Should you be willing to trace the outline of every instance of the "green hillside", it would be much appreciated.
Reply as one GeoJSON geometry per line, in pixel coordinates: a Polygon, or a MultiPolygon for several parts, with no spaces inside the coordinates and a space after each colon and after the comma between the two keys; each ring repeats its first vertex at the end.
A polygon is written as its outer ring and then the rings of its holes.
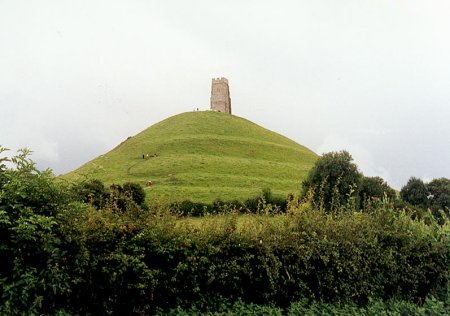
{"type": "Polygon", "coordinates": [[[216,112],[203,111],[182,113],[164,120],[129,138],[111,151],[92,160],[63,177],[70,180],[78,180],[96,178],[108,184],[132,181],[145,185],[150,181],[154,184],[145,189],[150,200],[168,201],[187,199],[195,201],[210,202],[217,198],[224,200],[241,199],[255,196],[264,188],[270,188],[274,194],[284,196],[298,189],[301,181],[317,159],[317,154],[287,138],[263,128],[247,120],[232,115],[216,112]],[[142,158],[148,154],[149,158],[142,158]]]}

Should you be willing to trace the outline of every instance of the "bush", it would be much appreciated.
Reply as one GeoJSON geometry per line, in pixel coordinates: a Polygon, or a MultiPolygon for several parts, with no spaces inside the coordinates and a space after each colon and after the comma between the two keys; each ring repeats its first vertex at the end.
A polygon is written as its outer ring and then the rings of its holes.
{"type": "MultiPolygon", "coordinates": [[[[57,219],[60,213],[71,204],[67,189],[53,180],[51,172],[47,170],[42,172],[36,169],[34,162],[28,158],[29,151],[24,149],[11,159],[14,168],[7,168],[4,163],[0,167],[1,180],[0,186],[0,314],[19,314],[24,312],[36,314],[53,312],[60,309],[66,305],[71,289],[71,284],[70,272],[64,262],[67,257],[67,248],[61,237],[63,233],[57,219]]],[[[0,152],[5,151],[0,146],[0,152]]],[[[1,161],[8,160],[2,157],[1,161]]]]}
{"type": "Polygon", "coordinates": [[[280,197],[273,196],[270,189],[263,189],[261,194],[253,198],[249,198],[242,202],[236,200],[232,201],[223,201],[218,199],[209,204],[198,202],[193,202],[189,200],[185,200],[173,203],[168,206],[172,214],[175,214],[181,216],[201,216],[217,214],[226,214],[231,212],[248,213],[258,213],[268,211],[273,214],[286,212],[287,206],[287,200],[280,197]]]}
{"type": "Polygon", "coordinates": [[[85,182],[83,182],[78,185],[74,187],[74,189],[79,199],[86,203],[89,203],[94,206],[98,209],[102,209],[106,206],[108,199],[108,191],[100,180],[96,179],[92,179],[85,182]]]}
{"type": "Polygon", "coordinates": [[[146,194],[142,186],[137,183],[128,182],[123,184],[124,185],[113,184],[107,189],[101,181],[97,179],[93,179],[81,183],[74,186],[73,190],[76,196],[84,202],[92,205],[97,209],[113,208],[120,212],[122,212],[132,207],[146,210],[145,199],[146,194]]]}
{"type": "Polygon", "coordinates": [[[129,182],[127,182],[123,184],[123,190],[127,196],[129,196],[137,205],[142,206],[144,205],[146,195],[144,190],[142,186],[137,183],[129,182]]]}
{"type": "Polygon", "coordinates": [[[88,209],[84,212],[68,214],[61,219],[67,238],[73,241],[70,262],[70,279],[73,283],[69,307],[74,313],[86,315],[88,314],[99,315],[115,314],[119,315],[141,314],[150,309],[152,304],[152,292],[157,281],[156,276],[159,272],[149,269],[144,260],[146,251],[136,241],[141,233],[144,223],[131,212],[119,213],[115,210],[102,210],[88,209]]]}
{"type": "Polygon", "coordinates": [[[193,202],[189,200],[184,200],[182,201],[173,203],[169,205],[169,208],[172,214],[178,215],[181,216],[203,216],[210,212],[212,207],[208,207],[208,205],[203,203],[199,203],[193,202]]]}

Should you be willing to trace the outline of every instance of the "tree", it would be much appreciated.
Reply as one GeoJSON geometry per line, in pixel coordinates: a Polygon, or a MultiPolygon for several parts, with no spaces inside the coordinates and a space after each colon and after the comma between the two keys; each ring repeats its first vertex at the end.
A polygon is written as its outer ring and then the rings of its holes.
{"type": "Polygon", "coordinates": [[[312,196],[313,200],[319,208],[323,208],[327,211],[333,210],[347,203],[352,199],[357,198],[357,189],[361,180],[362,176],[353,160],[352,156],[346,151],[326,153],[318,159],[306,178],[302,184],[302,195],[306,196],[309,192],[312,196]]]}
{"type": "Polygon", "coordinates": [[[428,206],[433,212],[437,216],[441,216],[437,213],[441,210],[448,215],[450,215],[450,179],[446,178],[441,178],[437,179],[434,179],[427,184],[427,189],[428,193],[427,198],[428,206]]]}
{"type": "Polygon", "coordinates": [[[433,179],[430,183],[424,183],[420,178],[411,177],[405,186],[400,191],[401,198],[406,202],[414,206],[424,209],[430,209],[436,218],[442,219],[441,210],[450,218],[450,179],[446,178],[433,179]]]}
{"type": "Polygon", "coordinates": [[[396,194],[395,190],[390,187],[381,177],[367,177],[362,177],[359,189],[360,207],[364,208],[365,204],[371,201],[378,200],[383,200],[386,196],[390,201],[394,201],[396,198],[396,194]]]}
{"type": "Polygon", "coordinates": [[[419,178],[411,177],[408,181],[406,185],[401,189],[400,194],[401,198],[405,201],[415,206],[423,207],[427,207],[427,201],[428,191],[425,183],[419,178]]]}

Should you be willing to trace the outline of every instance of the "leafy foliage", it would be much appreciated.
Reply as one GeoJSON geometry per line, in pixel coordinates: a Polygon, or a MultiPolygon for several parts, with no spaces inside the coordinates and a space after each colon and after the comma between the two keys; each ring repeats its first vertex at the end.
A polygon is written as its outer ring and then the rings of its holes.
{"type": "Polygon", "coordinates": [[[82,201],[86,203],[90,203],[98,209],[102,209],[106,206],[108,198],[108,191],[100,180],[96,179],[92,179],[85,182],[80,183],[75,189],[77,194],[82,201]]]}
{"type": "Polygon", "coordinates": [[[400,193],[401,197],[404,201],[412,204],[418,206],[426,206],[427,202],[428,191],[424,182],[420,178],[411,177],[408,181],[406,185],[401,189],[400,193]]]}
{"type": "Polygon", "coordinates": [[[303,195],[307,195],[309,191],[312,194],[313,200],[319,208],[323,208],[327,211],[334,210],[346,204],[351,200],[356,198],[357,189],[361,180],[362,175],[359,171],[350,154],[345,150],[340,152],[331,152],[325,154],[317,160],[314,166],[310,171],[307,177],[303,182],[303,195]]]}
{"type": "Polygon", "coordinates": [[[0,200],[0,263],[0,295],[2,302],[0,312],[14,314],[24,311],[34,314],[39,312],[54,311],[65,305],[70,289],[70,279],[67,269],[60,263],[66,261],[67,251],[60,238],[62,232],[57,220],[58,214],[68,205],[69,197],[63,187],[54,182],[50,170],[42,172],[36,169],[35,164],[28,157],[29,151],[24,149],[11,159],[15,169],[6,168],[5,163],[1,167],[0,200]]]}
{"type": "Polygon", "coordinates": [[[305,299],[293,303],[286,309],[264,305],[258,305],[239,301],[231,305],[224,304],[215,311],[206,312],[195,308],[184,310],[180,308],[170,310],[169,312],[161,312],[156,315],[185,316],[204,315],[210,316],[231,315],[250,315],[255,316],[259,315],[263,316],[268,315],[280,315],[296,316],[300,315],[309,316],[315,316],[320,315],[327,316],[331,315],[336,316],[362,315],[369,316],[377,316],[382,315],[387,316],[410,315],[418,315],[439,316],[448,314],[447,306],[442,302],[431,299],[427,299],[425,303],[421,306],[409,302],[392,300],[386,301],[376,300],[371,302],[365,306],[358,306],[354,304],[347,304],[339,305],[316,301],[312,301],[305,299]]]}
{"type": "Polygon", "coordinates": [[[427,208],[431,209],[434,215],[438,218],[446,217],[450,218],[450,179],[442,178],[435,179],[428,183],[424,183],[420,178],[411,177],[405,186],[401,189],[400,193],[403,200],[414,206],[422,208],[427,208]]]}
{"type": "Polygon", "coordinates": [[[146,194],[142,186],[137,183],[131,182],[127,182],[123,184],[123,191],[133,202],[142,207],[145,204],[145,200],[146,194]]]}
{"type": "Polygon", "coordinates": [[[433,180],[427,184],[428,196],[427,198],[428,202],[428,207],[432,209],[435,214],[440,210],[444,211],[449,217],[450,215],[450,179],[446,178],[441,178],[433,180]]]}
{"type": "MultiPolygon", "coordinates": [[[[30,152],[25,149],[9,160],[13,163],[14,168],[7,168],[5,163],[10,159],[2,158],[0,189],[0,275],[0,314],[46,314],[61,313],[70,310],[104,313],[112,310],[119,311],[124,308],[128,311],[129,306],[121,307],[137,298],[143,284],[147,285],[152,284],[151,275],[139,261],[142,255],[138,248],[128,249],[127,240],[122,237],[127,236],[134,226],[123,215],[120,220],[116,210],[112,208],[103,214],[79,203],[73,194],[74,190],[54,179],[50,171],[39,171],[29,156],[30,152]],[[100,304],[91,300],[96,298],[100,300],[100,304]],[[76,224],[83,220],[81,227],[76,224]]],[[[100,196],[105,193],[100,182],[92,182],[85,186],[89,202],[98,201],[98,206],[105,206],[104,196],[100,196]]]]}
{"type": "Polygon", "coordinates": [[[190,199],[172,203],[169,208],[172,214],[183,216],[202,216],[216,214],[224,214],[233,211],[237,211],[241,213],[253,213],[268,212],[272,214],[283,213],[287,210],[288,199],[283,198],[273,195],[270,189],[265,188],[258,196],[248,198],[242,202],[238,200],[230,201],[223,201],[219,199],[210,204],[198,202],[192,202],[190,199]]]}
{"type": "Polygon", "coordinates": [[[367,207],[372,203],[376,203],[386,198],[390,201],[396,201],[396,194],[395,190],[390,187],[382,178],[378,177],[369,177],[363,176],[359,186],[359,190],[360,208],[363,209],[367,207]]]}
{"type": "Polygon", "coordinates": [[[101,181],[97,179],[92,179],[81,183],[74,188],[75,193],[83,202],[91,204],[98,209],[111,208],[116,210],[122,212],[133,206],[142,208],[146,208],[145,201],[145,197],[146,195],[144,189],[139,184],[130,182],[124,183],[123,185],[113,184],[107,189],[101,181]]]}

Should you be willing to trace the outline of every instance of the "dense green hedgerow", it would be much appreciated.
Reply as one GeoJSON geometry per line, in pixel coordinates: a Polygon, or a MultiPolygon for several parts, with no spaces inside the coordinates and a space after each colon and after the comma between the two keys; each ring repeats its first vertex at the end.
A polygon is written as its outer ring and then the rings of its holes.
{"type": "Polygon", "coordinates": [[[239,228],[240,215],[230,215],[222,222],[211,222],[200,227],[177,220],[171,215],[125,214],[89,209],[82,213],[70,215],[71,223],[62,224],[70,239],[76,241],[78,249],[75,253],[76,271],[71,277],[77,280],[77,285],[72,287],[71,302],[83,302],[82,306],[71,306],[78,311],[100,314],[107,312],[119,313],[154,311],[159,308],[195,308],[201,311],[213,311],[223,305],[240,302],[289,308],[291,303],[304,299],[332,304],[364,306],[373,300],[399,300],[419,304],[432,294],[443,299],[447,296],[448,272],[450,257],[448,227],[411,219],[406,213],[393,211],[387,207],[371,214],[348,212],[340,214],[323,214],[304,204],[290,207],[290,214],[276,216],[254,215],[244,228],[239,228]]]}

